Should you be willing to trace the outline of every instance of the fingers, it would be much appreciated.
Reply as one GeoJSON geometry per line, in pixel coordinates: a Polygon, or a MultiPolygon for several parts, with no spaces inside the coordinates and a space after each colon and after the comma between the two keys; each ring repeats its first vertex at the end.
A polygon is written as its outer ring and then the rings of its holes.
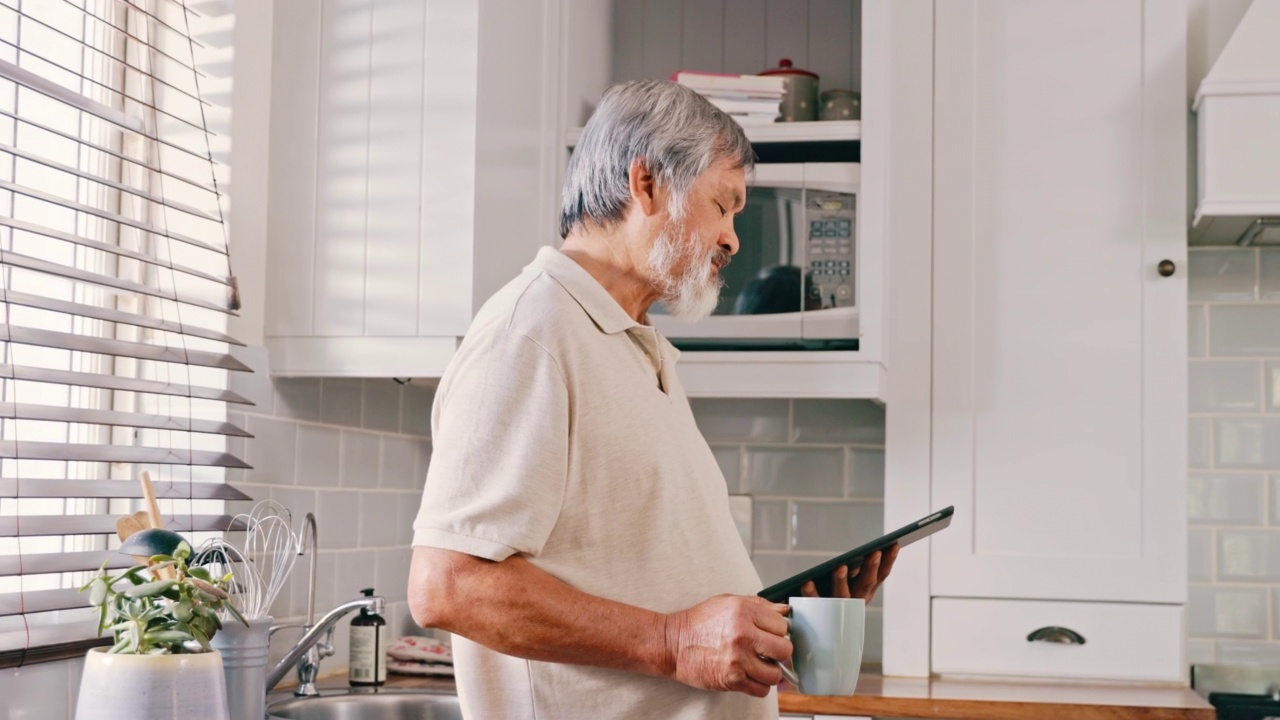
{"type": "Polygon", "coordinates": [[[764,631],[778,637],[784,636],[789,632],[790,624],[786,616],[791,611],[787,604],[769,603],[765,606],[769,609],[764,612],[758,613],[752,618],[755,626],[764,631]]]}
{"type": "Polygon", "coordinates": [[[850,581],[857,573],[851,573],[850,568],[842,565],[833,572],[832,589],[832,597],[839,598],[851,598],[850,581]]]}
{"type": "Polygon", "coordinates": [[[880,577],[879,573],[881,561],[881,552],[874,552],[865,559],[854,580],[850,583],[852,596],[862,598],[869,603],[873,597],[878,586],[880,577]]]}
{"type": "Polygon", "coordinates": [[[770,660],[776,660],[780,662],[785,662],[791,658],[793,651],[793,644],[788,638],[772,635],[763,634],[753,640],[752,648],[755,654],[770,660]]]}
{"type": "Polygon", "coordinates": [[[883,583],[889,575],[898,556],[900,547],[896,544],[894,544],[883,559],[879,572],[879,582],[883,583]]]}
{"type": "Polygon", "coordinates": [[[801,588],[801,594],[805,597],[819,597],[815,583],[811,580],[804,583],[801,588]]]}

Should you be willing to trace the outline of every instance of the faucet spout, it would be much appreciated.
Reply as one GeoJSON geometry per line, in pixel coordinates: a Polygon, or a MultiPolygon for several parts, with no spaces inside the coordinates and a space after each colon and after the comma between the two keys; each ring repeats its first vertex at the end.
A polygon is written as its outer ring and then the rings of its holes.
{"type": "Polygon", "coordinates": [[[385,607],[385,599],[380,596],[370,596],[349,601],[336,607],[325,615],[313,626],[308,629],[302,637],[267,675],[266,686],[268,692],[277,685],[294,665],[331,630],[338,620],[351,612],[361,609],[366,609],[377,614],[383,614],[385,607]]]}

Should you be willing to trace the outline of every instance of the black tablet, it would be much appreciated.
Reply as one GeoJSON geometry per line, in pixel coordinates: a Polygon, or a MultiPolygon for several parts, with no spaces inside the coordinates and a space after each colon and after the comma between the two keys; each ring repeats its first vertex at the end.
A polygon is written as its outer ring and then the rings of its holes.
{"type": "Polygon", "coordinates": [[[867,555],[879,550],[884,550],[896,543],[901,547],[907,545],[949,526],[955,506],[949,506],[918,521],[914,522],[768,587],[758,595],[775,603],[786,603],[789,598],[801,596],[801,585],[810,580],[814,580],[820,596],[830,596],[831,574],[841,565],[858,565],[867,555]]]}

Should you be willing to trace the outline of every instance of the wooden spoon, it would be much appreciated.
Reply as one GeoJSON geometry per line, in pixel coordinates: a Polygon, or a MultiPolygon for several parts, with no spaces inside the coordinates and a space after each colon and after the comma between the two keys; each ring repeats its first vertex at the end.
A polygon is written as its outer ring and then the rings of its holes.
{"type": "Polygon", "coordinates": [[[146,528],[138,519],[135,515],[128,515],[117,518],[116,524],[117,534],[122,543],[134,534],[146,528]]]}

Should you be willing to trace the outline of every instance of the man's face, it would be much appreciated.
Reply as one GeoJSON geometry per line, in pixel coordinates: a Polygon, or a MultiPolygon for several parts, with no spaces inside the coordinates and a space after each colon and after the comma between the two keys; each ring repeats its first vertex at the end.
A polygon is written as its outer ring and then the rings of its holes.
{"type": "Polygon", "coordinates": [[[659,292],[660,299],[672,315],[682,320],[695,321],[709,316],[715,309],[723,283],[719,272],[737,251],[739,244],[733,225],[734,216],[745,207],[745,172],[722,159],[697,178],[686,197],[681,211],[669,212],[663,228],[654,240],[647,260],[650,280],[659,292]]]}

